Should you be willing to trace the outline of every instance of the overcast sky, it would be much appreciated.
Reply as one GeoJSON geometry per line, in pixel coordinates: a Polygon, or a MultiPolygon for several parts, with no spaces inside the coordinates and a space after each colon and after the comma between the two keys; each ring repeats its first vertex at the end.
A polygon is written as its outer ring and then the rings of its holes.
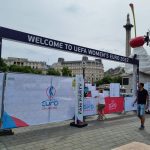
{"type": "MultiPolygon", "coordinates": [[[[133,3],[135,8],[135,12],[137,31],[137,36],[145,35],[145,34],[150,28],[150,0],[107,0],[0,0],[0,26],[6,27],[29,33],[38,35],[49,38],[66,42],[78,45],[121,55],[125,56],[125,30],[123,27],[126,23],[127,12],[130,14],[131,23],[133,24],[133,19],[131,11],[129,4],[133,3]]],[[[83,57],[80,55],[67,53],[55,50],[42,48],[37,47],[19,43],[7,41],[3,41],[2,58],[12,57],[16,57],[27,58],[30,60],[39,61],[45,61],[50,65],[58,60],[59,57],[64,57],[66,61],[75,60],[79,60],[83,57]]],[[[123,64],[110,61],[103,60],[104,68],[106,70],[111,67],[114,68],[118,66],[122,66],[123,64]]],[[[150,47],[144,46],[145,47],[150,55],[150,47]]],[[[132,28],[132,37],[134,37],[134,31],[132,28]]],[[[94,59],[96,58],[90,57],[88,59],[94,59]]]]}

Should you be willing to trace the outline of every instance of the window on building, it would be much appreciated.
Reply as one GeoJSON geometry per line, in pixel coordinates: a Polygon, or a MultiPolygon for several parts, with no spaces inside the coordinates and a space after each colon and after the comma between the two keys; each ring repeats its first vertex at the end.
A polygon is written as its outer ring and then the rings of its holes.
{"type": "Polygon", "coordinates": [[[123,85],[129,85],[129,78],[123,78],[123,85]]]}

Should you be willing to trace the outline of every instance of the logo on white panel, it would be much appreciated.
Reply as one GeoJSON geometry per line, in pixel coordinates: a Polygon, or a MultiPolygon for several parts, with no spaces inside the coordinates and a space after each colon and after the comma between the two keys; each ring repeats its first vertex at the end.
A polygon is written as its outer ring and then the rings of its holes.
{"type": "Polygon", "coordinates": [[[46,89],[46,94],[49,99],[51,99],[55,96],[56,92],[56,90],[52,84],[51,86],[46,89]]]}
{"type": "Polygon", "coordinates": [[[48,99],[41,102],[42,104],[42,109],[45,109],[43,110],[48,109],[57,109],[57,107],[59,104],[58,100],[56,98],[55,100],[56,90],[55,88],[52,84],[52,79],[51,81],[51,85],[47,88],[46,89],[46,95],[48,98],[48,99]]]}

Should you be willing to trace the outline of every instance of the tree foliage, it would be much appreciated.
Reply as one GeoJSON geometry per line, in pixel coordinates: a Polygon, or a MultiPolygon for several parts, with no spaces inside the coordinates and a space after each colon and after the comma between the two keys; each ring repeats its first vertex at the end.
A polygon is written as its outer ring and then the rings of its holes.
{"type": "MultiPolygon", "coordinates": [[[[42,74],[42,71],[37,69],[33,69],[29,66],[20,66],[16,65],[6,66],[8,65],[4,63],[3,59],[2,58],[0,61],[0,71],[5,72],[9,71],[12,72],[16,72],[29,73],[38,74],[42,74]]],[[[55,70],[54,68],[50,68],[48,69],[46,74],[49,75],[53,75],[60,76],[61,74],[58,70],[55,70]]],[[[62,71],[61,69],[62,74],[62,76],[72,76],[72,74],[71,70],[67,67],[63,67],[62,71]]]]}
{"type": "Polygon", "coordinates": [[[47,72],[47,75],[53,75],[60,76],[60,72],[56,70],[53,68],[49,68],[47,72]]]}
{"type": "Polygon", "coordinates": [[[62,73],[62,76],[72,76],[72,74],[71,70],[67,67],[63,67],[62,71],[61,69],[62,73]]]}
{"type": "Polygon", "coordinates": [[[4,62],[3,59],[0,59],[0,71],[4,72],[8,71],[9,68],[8,67],[4,62]]]}
{"type": "Polygon", "coordinates": [[[42,74],[42,71],[37,69],[33,69],[29,66],[20,66],[16,65],[12,65],[9,67],[9,71],[13,72],[17,72],[28,73],[41,74],[42,74]]]}
{"type": "Polygon", "coordinates": [[[8,65],[4,63],[3,59],[1,59],[0,62],[0,71],[5,72],[9,71],[12,72],[18,72],[27,73],[42,74],[42,71],[37,69],[33,69],[29,66],[20,66],[16,65],[6,66],[8,65]]]}
{"type": "Polygon", "coordinates": [[[123,84],[122,83],[122,78],[119,76],[114,77],[106,76],[101,80],[97,81],[96,84],[98,86],[104,84],[117,83],[123,84]]]}

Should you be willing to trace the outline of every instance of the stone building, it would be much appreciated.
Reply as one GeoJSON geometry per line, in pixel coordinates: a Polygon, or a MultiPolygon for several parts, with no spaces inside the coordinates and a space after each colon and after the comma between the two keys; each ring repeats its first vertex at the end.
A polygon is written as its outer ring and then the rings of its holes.
{"type": "Polygon", "coordinates": [[[101,59],[89,60],[88,61],[88,57],[84,56],[83,56],[82,60],[76,61],[65,61],[64,58],[58,58],[58,62],[53,64],[52,67],[57,70],[61,72],[61,69],[64,67],[68,67],[72,72],[72,76],[78,75],[79,74],[83,74],[86,81],[88,82],[97,81],[103,78],[104,74],[104,69],[101,59]]]}
{"type": "Polygon", "coordinates": [[[27,60],[29,59],[21,58],[9,57],[6,59],[4,59],[4,61],[8,66],[12,65],[25,66],[29,66],[33,69],[37,69],[44,70],[47,68],[46,62],[32,61],[27,60]]]}

